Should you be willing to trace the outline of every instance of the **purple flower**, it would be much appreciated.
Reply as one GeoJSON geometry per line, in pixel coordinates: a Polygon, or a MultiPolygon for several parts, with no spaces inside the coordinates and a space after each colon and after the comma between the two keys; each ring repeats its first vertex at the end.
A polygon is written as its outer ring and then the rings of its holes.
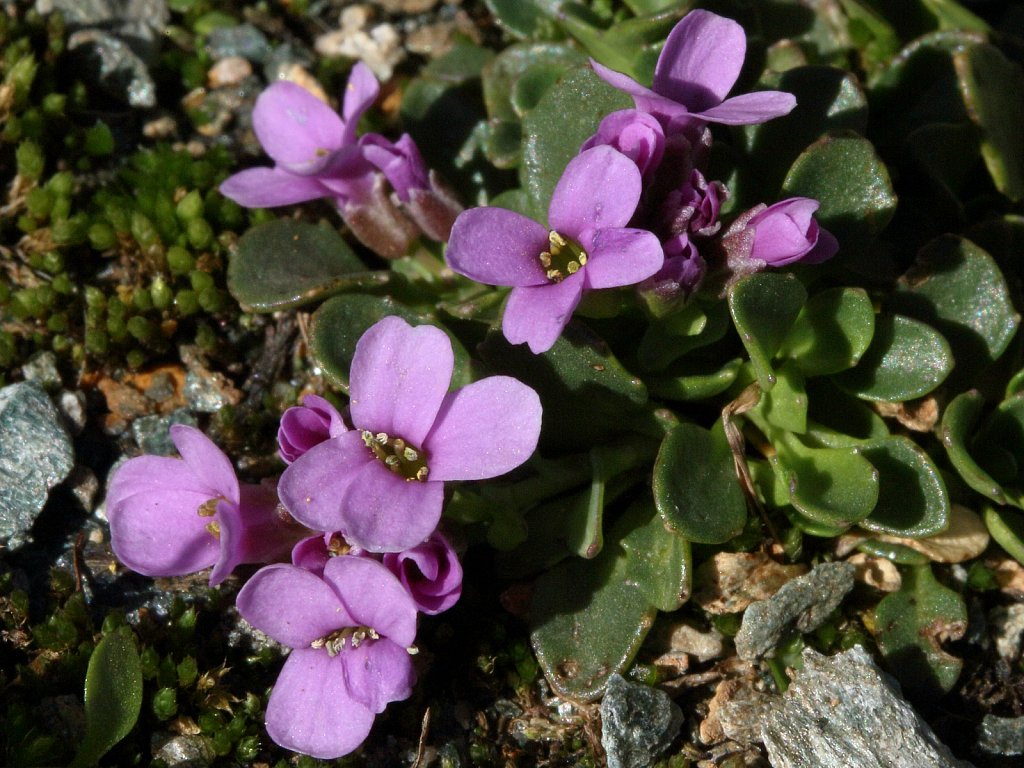
{"type": "Polygon", "coordinates": [[[635,110],[622,110],[608,114],[602,121],[596,133],[584,142],[581,148],[581,152],[596,146],[607,145],[617,150],[635,162],[644,181],[648,181],[657,170],[665,152],[665,135],[660,123],[649,114],[635,110]]]}
{"type": "Polygon", "coordinates": [[[372,187],[374,167],[358,151],[355,132],[358,120],[379,94],[379,85],[368,67],[359,61],[353,68],[346,89],[341,116],[302,87],[287,81],[275,82],[258,97],[253,113],[253,128],[262,147],[275,162],[274,168],[251,168],[233,175],[222,183],[220,190],[225,196],[246,207],[271,207],[303,202],[323,197],[340,198],[343,202],[354,196],[366,197],[372,187]]]}
{"type": "Polygon", "coordinates": [[[702,282],[707,270],[707,263],[685,233],[671,238],[664,243],[665,260],[662,268],[653,276],[641,283],[640,291],[646,302],[649,309],[656,315],[663,315],[686,300],[695,292],[702,282]]]}
{"type": "Polygon", "coordinates": [[[373,325],[357,342],[350,373],[350,410],[353,429],[318,444],[294,461],[283,473],[279,487],[280,498],[297,520],[318,531],[338,531],[353,545],[374,552],[400,551],[420,544],[434,531],[440,518],[445,481],[484,479],[504,474],[524,462],[535,450],[541,425],[541,405],[533,389],[508,376],[489,377],[448,393],[455,359],[450,341],[442,330],[429,326],[413,327],[398,317],[388,316],[373,325]]]}
{"type": "Polygon", "coordinates": [[[279,517],[274,486],[239,484],[229,459],[198,428],[182,425],[171,426],[171,437],[182,458],[143,456],[130,459],[115,472],[107,491],[106,512],[110,524],[112,548],[120,561],[133,570],[144,575],[156,577],[185,575],[213,566],[210,585],[220,584],[238,564],[269,562],[290,551],[299,530],[279,517]]]}
{"type": "Polygon", "coordinates": [[[322,576],[324,568],[331,558],[341,556],[358,556],[375,557],[361,548],[351,546],[342,535],[336,532],[328,532],[323,534],[310,537],[301,540],[293,547],[291,555],[292,564],[322,576]]]}
{"type": "Polygon", "coordinates": [[[503,333],[511,344],[526,342],[534,353],[546,352],[554,344],[586,291],[635,284],[655,273],[663,263],[663,253],[656,237],[645,230],[626,228],[637,207],[642,189],[640,172],[633,161],[609,146],[595,146],[577,155],[566,168],[552,195],[548,215],[551,231],[519,213],[495,207],[474,208],[461,214],[454,224],[446,255],[453,271],[485,284],[513,286],[503,317],[503,333]]]}
{"type": "Polygon", "coordinates": [[[326,563],[322,577],[301,568],[282,564],[262,568],[246,584],[237,597],[237,609],[247,621],[282,644],[292,648],[270,696],[266,712],[267,733],[279,746],[324,759],[338,758],[355,750],[368,735],[375,717],[390,702],[408,698],[416,676],[410,658],[416,631],[416,607],[403,585],[377,561],[356,557],[335,557],[326,563]]]}
{"type": "Polygon", "coordinates": [[[328,439],[339,435],[348,430],[341,416],[331,403],[320,396],[309,394],[303,398],[302,405],[289,408],[282,415],[278,432],[279,451],[283,460],[289,464],[316,445],[328,439]]]}
{"type": "MultiPolygon", "coordinates": [[[[820,204],[816,200],[798,197],[784,200],[769,207],[761,204],[739,216],[729,228],[722,240],[730,264],[736,272],[736,265],[751,263],[755,269],[760,265],[780,267],[795,263],[816,264],[833,257],[838,249],[838,242],[832,234],[820,227],[813,216],[820,204]]],[[[740,268],[739,272],[752,271],[740,268]]]]}
{"type": "Polygon", "coordinates": [[[672,238],[685,233],[695,237],[711,237],[719,231],[721,224],[718,218],[722,203],[728,198],[728,189],[719,181],[708,182],[699,170],[693,169],[686,184],[667,195],[659,211],[662,229],[672,238]]]}
{"type": "Polygon", "coordinates": [[[383,556],[383,563],[401,582],[412,596],[418,610],[429,615],[435,615],[448,609],[458,601],[462,590],[462,569],[454,550],[446,538],[436,531],[428,540],[412,548],[399,553],[388,553],[383,556]]]}
{"type": "Polygon", "coordinates": [[[656,65],[652,90],[640,85],[630,78],[591,61],[593,68],[600,77],[613,86],[633,96],[637,109],[655,115],[667,130],[708,122],[736,125],[754,124],[787,114],[796,104],[793,94],[776,91],[762,91],[726,98],[739,76],[745,56],[746,36],[741,26],[734,21],[703,10],[692,10],[678,23],[668,37],[656,65]]]}

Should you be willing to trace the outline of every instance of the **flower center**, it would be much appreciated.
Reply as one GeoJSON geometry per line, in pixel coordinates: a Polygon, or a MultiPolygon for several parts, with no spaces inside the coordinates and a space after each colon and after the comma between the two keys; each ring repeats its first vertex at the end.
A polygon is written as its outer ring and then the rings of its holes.
{"type": "Polygon", "coordinates": [[[364,626],[342,628],[331,633],[324,637],[316,639],[310,644],[312,648],[325,648],[329,656],[334,657],[349,644],[354,648],[358,648],[360,644],[367,640],[375,640],[380,639],[380,635],[372,628],[364,626]]]}
{"type": "Polygon", "coordinates": [[[549,232],[549,250],[541,252],[539,259],[548,279],[553,283],[557,283],[580,270],[587,262],[588,256],[578,243],[559,234],[553,230],[549,232]]]}
{"type": "Polygon", "coordinates": [[[391,438],[384,431],[375,434],[367,430],[362,430],[361,435],[364,442],[378,460],[383,462],[393,472],[408,480],[426,481],[429,473],[426,463],[426,458],[422,451],[416,449],[409,445],[401,438],[391,438]]]}

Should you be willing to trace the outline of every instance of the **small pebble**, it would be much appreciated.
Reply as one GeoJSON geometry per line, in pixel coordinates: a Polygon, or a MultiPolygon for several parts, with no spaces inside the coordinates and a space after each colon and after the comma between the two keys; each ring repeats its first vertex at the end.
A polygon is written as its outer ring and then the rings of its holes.
{"type": "Polygon", "coordinates": [[[207,82],[210,88],[219,88],[237,85],[253,74],[252,66],[247,59],[236,56],[231,56],[219,60],[211,67],[207,74],[207,82]]]}

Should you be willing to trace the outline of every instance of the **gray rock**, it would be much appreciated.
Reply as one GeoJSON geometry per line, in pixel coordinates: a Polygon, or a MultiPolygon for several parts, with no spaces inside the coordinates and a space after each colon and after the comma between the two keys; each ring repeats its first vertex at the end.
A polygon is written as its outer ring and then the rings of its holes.
{"type": "Polygon", "coordinates": [[[979,738],[977,746],[980,751],[992,755],[1013,756],[1024,755],[1024,717],[1007,718],[990,715],[986,715],[981,722],[979,730],[979,738]]]}
{"type": "Polygon", "coordinates": [[[788,629],[793,628],[801,632],[810,632],[822,624],[854,586],[854,566],[844,562],[818,564],[812,571],[785,584],[769,599],[751,604],[745,611],[740,629],[735,638],[735,644],[738,656],[745,661],[755,661],[769,654],[788,629]]]}
{"type": "Polygon", "coordinates": [[[1012,664],[1016,662],[1024,649],[1024,604],[1015,603],[1005,607],[1001,606],[992,610],[988,617],[996,649],[1000,657],[1012,664]]]}
{"type": "Polygon", "coordinates": [[[46,502],[50,490],[66,478],[74,465],[74,453],[71,441],[63,425],[61,416],[41,387],[33,382],[21,382],[0,389],[0,539],[12,548],[25,543],[29,531],[46,502]]]}
{"type": "Polygon", "coordinates": [[[163,744],[156,753],[155,757],[176,768],[205,768],[210,765],[216,754],[207,738],[200,735],[180,735],[172,738],[163,744]]]}
{"type": "Polygon", "coordinates": [[[897,683],[877,667],[867,653],[859,646],[838,655],[826,657],[810,649],[803,651],[804,666],[785,693],[772,704],[763,723],[762,737],[773,768],[971,768],[971,764],[957,759],[902,697],[897,683]]]}
{"type": "Polygon", "coordinates": [[[22,375],[26,381],[32,381],[38,384],[44,389],[51,392],[55,391],[61,387],[62,381],[58,368],[56,355],[49,351],[43,351],[31,356],[29,360],[22,365],[22,375]]]}
{"type": "Polygon", "coordinates": [[[77,435],[81,433],[87,422],[87,403],[85,394],[80,390],[63,390],[57,395],[56,404],[72,434],[77,435]]]}
{"type": "Polygon", "coordinates": [[[115,35],[92,28],[73,32],[68,41],[68,47],[84,57],[88,68],[86,74],[92,78],[110,95],[134,107],[148,108],[156,106],[156,86],[143,59],[125,42],[115,35]]]}
{"type": "Polygon", "coordinates": [[[606,751],[608,768],[645,768],[654,764],[657,758],[671,743],[678,733],[683,722],[683,712],[664,692],[641,684],[628,682],[618,674],[613,674],[609,679],[600,710],[602,721],[602,745],[606,751]]]}
{"type": "Polygon", "coordinates": [[[185,424],[191,426],[198,426],[195,418],[188,410],[178,409],[166,415],[154,415],[139,417],[132,422],[132,434],[137,444],[143,453],[148,455],[171,456],[176,454],[176,449],[170,437],[169,431],[171,426],[177,424],[185,424]]]}
{"type": "Polygon", "coordinates": [[[237,56],[259,63],[264,63],[271,53],[271,48],[266,37],[259,29],[248,23],[244,23],[231,27],[218,27],[211,30],[208,36],[206,47],[212,59],[220,59],[237,56]]]}

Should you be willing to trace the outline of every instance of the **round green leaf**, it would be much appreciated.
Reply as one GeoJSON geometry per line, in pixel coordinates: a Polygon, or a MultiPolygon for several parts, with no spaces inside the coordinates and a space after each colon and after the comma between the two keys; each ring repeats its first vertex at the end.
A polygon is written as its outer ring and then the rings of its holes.
{"type": "Polygon", "coordinates": [[[792,93],[796,98],[797,107],[786,116],[744,128],[749,162],[744,164],[737,179],[738,189],[729,188],[754,203],[775,198],[791,165],[806,148],[825,134],[846,130],[864,134],[867,128],[867,104],[863,90],[856,76],[841,69],[823,66],[799,66],[761,80],[760,86],[792,93]]]}
{"type": "Polygon", "coordinates": [[[1009,554],[1024,566],[1024,516],[1018,512],[1007,508],[998,508],[986,506],[983,511],[983,519],[992,538],[1009,554]]]}
{"type": "Polygon", "coordinates": [[[732,285],[728,292],[729,309],[740,338],[750,357],[758,381],[763,391],[769,391],[775,382],[775,375],[772,369],[771,362],[800,312],[807,298],[806,290],[797,278],[788,273],[762,272],[747,276],[732,285]]]}
{"type": "Polygon", "coordinates": [[[656,507],[667,525],[690,541],[707,544],[724,543],[740,533],[745,523],[747,514],[745,498],[739,485],[731,452],[720,422],[711,432],[695,424],[681,423],[672,428],[663,441],[655,462],[652,485],[656,507]]]}
{"type": "Polygon", "coordinates": [[[969,240],[951,234],[942,236],[930,242],[921,250],[913,267],[904,274],[892,299],[892,305],[895,310],[925,321],[943,333],[953,348],[959,372],[973,374],[1000,357],[1017,331],[1021,318],[1014,308],[1005,278],[990,255],[969,240]]]}
{"type": "Polygon", "coordinates": [[[808,394],[808,428],[803,440],[814,447],[849,447],[864,443],[883,439],[889,436],[889,431],[884,420],[870,407],[862,401],[843,392],[827,378],[810,380],[807,384],[808,394]]]}
{"type": "Polygon", "coordinates": [[[875,315],[871,301],[864,290],[859,288],[833,288],[814,295],[807,301],[782,344],[779,354],[792,358],[800,369],[809,377],[836,373],[855,366],[869,346],[874,333],[875,315]]]}
{"type": "Polygon", "coordinates": [[[886,166],[878,156],[871,142],[859,135],[843,133],[822,138],[806,149],[792,165],[783,183],[783,196],[801,196],[816,199],[821,203],[815,219],[839,239],[841,250],[860,250],[888,224],[896,210],[896,199],[886,166]]]}
{"type": "Polygon", "coordinates": [[[807,447],[797,438],[787,433],[779,433],[772,442],[777,452],[771,459],[773,468],[788,491],[790,503],[807,518],[820,524],[833,527],[848,527],[866,518],[876,506],[879,495],[879,475],[874,466],[855,448],[835,448],[815,449],[807,447]]]}
{"type": "Polygon", "coordinates": [[[129,733],[137,721],[141,708],[143,690],[142,665],[129,629],[108,633],[97,645],[90,657],[85,680],[85,701],[86,733],[70,768],[84,768],[97,764],[102,756],[129,733]]]}
{"type": "Polygon", "coordinates": [[[613,531],[613,537],[618,539],[627,557],[627,568],[630,580],[639,585],[647,600],[660,611],[670,612],[679,609],[688,599],[691,591],[692,571],[691,547],[688,539],[663,527],[653,503],[649,498],[635,503],[616,525],[613,531]]]}
{"type": "Polygon", "coordinates": [[[734,383],[743,365],[742,358],[734,358],[719,367],[717,361],[701,360],[697,361],[685,360],[673,366],[667,375],[647,378],[648,388],[652,395],[672,400],[687,402],[703,400],[723,393],[734,383]]]}
{"type": "Polygon", "coordinates": [[[779,429],[798,434],[806,433],[807,425],[808,402],[803,374],[790,362],[778,368],[776,385],[769,391],[763,392],[756,408],[767,424],[779,429]]]}
{"type": "Polygon", "coordinates": [[[951,463],[965,482],[974,490],[999,504],[1012,503],[999,483],[977,463],[969,448],[973,432],[979,420],[984,400],[977,390],[963,393],[950,402],[943,415],[941,426],[941,437],[951,463]]]}
{"type": "Polygon", "coordinates": [[[835,376],[834,381],[845,390],[865,400],[888,402],[902,402],[920,397],[932,391],[947,378],[954,365],[952,353],[945,338],[929,325],[901,315],[881,314],[876,317],[874,334],[870,346],[855,367],[835,376]]]}
{"type": "Polygon", "coordinates": [[[965,603],[958,593],[942,585],[935,579],[929,565],[902,569],[902,585],[900,590],[885,597],[875,608],[876,639],[889,669],[897,678],[909,696],[937,698],[951,690],[962,669],[963,661],[948,654],[940,645],[944,641],[961,637],[967,628],[967,612],[965,603]]]}
{"type": "Polygon", "coordinates": [[[492,14],[499,25],[513,35],[520,38],[528,38],[535,35],[546,16],[539,0],[484,0],[485,4],[492,14]]]}
{"type": "Polygon", "coordinates": [[[953,59],[968,115],[982,132],[981,151],[993,181],[998,190],[1017,203],[1024,198],[1024,146],[1020,133],[1024,120],[1024,72],[1019,63],[1008,59],[998,48],[988,43],[979,43],[953,53],[953,59]]]}
{"type": "Polygon", "coordinates": [[[400,317],[413,325],[431,324],[439,327],[447,333],[452,343],[455,356],[455,370],[452,380],[452,387],[463,386],[473,380],[468,354],[461,344],[447,329],[440,325],[429,315],[419,313],[387,296],[374,296],[363,294],[340,295],[326,302],[313,314],[310,327],[310,352],[327,375],[337,386],[346,391],[348,387],[349,370],[358,340],[369,327],[386,316],[392,315],[400,317]]]}
{"type": "Polygon", "coordinates": [[[280,219],[255,226],[241,237],[228,265],[227,278],[229,290],[246,311],[269,312],[300,306],[319,301],[339,292],[381,286],[388,282],[390,275],[385,271],[369,271],[334,228],[324,222],[318,225],[287,219],[280,219]]]}
{"type": "Polygon", "coordinates": [[[569,161],[578,154],[580,147],[597,129],[601,121],[608,113],[631,106],[632,99],[603,81],[587,66],[570,71],[563,79],[547,90],[537,107],[529,112],[523,120],[524,136],[523,162],[521,168],[522,186],[530,197],[534,217],[543,222],[547,220],[548,205],[555,187],[569,161]]]}
{"type": "Polygon", "coordinates": [[[879,471],[879,495],[877,504],[869,516],[860,522],[861,527],[874,532],[914,538],[921,538],[941,532],[949,523],[949,499],[940,472],[925,452],[907,437],[897,436],[862,446],[862,454],[879,471]]]}

